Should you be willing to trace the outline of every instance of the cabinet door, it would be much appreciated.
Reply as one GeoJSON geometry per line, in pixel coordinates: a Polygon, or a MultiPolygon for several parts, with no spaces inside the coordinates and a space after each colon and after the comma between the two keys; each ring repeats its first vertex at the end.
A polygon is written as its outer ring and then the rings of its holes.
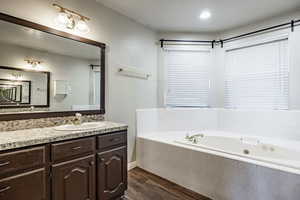
{"type": "Polygon", "coordinates": [[[52,170],[53,177],[52,182],[52,190],[53,200],[95,200],[95,160],[94,156],[90,156],[82,158],[62,163],[55,165],[53,165],[52,170]]]}
{"type": "Polygon", "coordinates": [[[40,169],[21,174],[11,177],[0,180],[0,200],[22,200],[26,199],[31,200],[46,200],[46,173],[44,169],[40,169]]]}
{"type": "Polygon", "coordinates": [[[98,200],[110,200],[122,196],[127,188],[127,147],[123,147],[98,154],[98,179],[97,177],[98,183],[98,200]]]}

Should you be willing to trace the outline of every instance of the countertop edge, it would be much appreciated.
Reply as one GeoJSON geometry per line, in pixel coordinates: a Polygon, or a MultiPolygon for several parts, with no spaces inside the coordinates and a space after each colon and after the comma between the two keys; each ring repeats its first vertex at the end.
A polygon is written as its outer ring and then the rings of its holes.
{"type": "MultiPolygon", "coordinates": [[[[22,141],[19,140],[14,142],[9,142],[2,144],[0,142],[0,153],[4,151],[13,150],[21,148],[46,144],[68,140],[73,139],[77,139],[92,136],[100,135],[105,134],[111,132],[123,131],[128,129],[128,125],[122,124],[118,124],[118,126],[104,128],[95,130],[81,131],[73,131],[69,133],[60,135],[58,136],[45,136],[44,138],[40,138],[26,139],[22,141]]],[[[4,133],[7,134],[14,134],[13,132],[11,133],[4,133]]],[[[56,133],[60,133],[58,132],[56,131],[56,133]]],[[[46,128],[48,129],[52,128],[50,127],[51,128],[46,128]]],[[[27,131],[31,130],[29,129],[30,130],[25,130],[27,131]]]]}

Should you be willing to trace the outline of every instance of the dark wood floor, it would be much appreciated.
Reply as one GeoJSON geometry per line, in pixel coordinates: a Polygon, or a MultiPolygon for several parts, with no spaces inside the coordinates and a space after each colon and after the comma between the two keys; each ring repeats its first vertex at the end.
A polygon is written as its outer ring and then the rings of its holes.
{"type": "Polygon", "coordinates": [[[139,168],[135,168],[129,172],[128,181],[128,189],[126,197],[129,200],[210,200],[210,199],[200,195],[196,193],[181,187],[177,185],[159,177],[149,173],[139,168]]]}

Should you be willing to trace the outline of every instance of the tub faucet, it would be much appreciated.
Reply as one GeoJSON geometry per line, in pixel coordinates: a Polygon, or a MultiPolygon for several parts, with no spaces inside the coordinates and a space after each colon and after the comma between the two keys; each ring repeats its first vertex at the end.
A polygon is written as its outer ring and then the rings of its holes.
{"type": "Polygon", "coordinates": [[[198,134],[190,136],[189,135],[188,133],[185,138],[187,138],[185,139],[196,144],[197,142],[197,140],[199,137],[203,138],[204,136],[204,134],[198,134]]]}

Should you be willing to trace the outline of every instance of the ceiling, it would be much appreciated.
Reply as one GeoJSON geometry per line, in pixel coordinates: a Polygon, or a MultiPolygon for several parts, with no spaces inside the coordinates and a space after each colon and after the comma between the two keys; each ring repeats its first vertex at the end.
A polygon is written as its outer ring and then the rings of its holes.
{"type": "Polygon", "coordinates": [[[300,8],[300,0],[95,0],[98,2],[103,4],[107,7],[111,8],[134,20],[139,22],[158,31],[169,31],[192,32],[218,32],[230,29],[265,19],[292,11],[300,8]],[[208,20],[204,21],[199,19],[200,12],[206,9],[210,10],[213,16],[208,20]]]}

